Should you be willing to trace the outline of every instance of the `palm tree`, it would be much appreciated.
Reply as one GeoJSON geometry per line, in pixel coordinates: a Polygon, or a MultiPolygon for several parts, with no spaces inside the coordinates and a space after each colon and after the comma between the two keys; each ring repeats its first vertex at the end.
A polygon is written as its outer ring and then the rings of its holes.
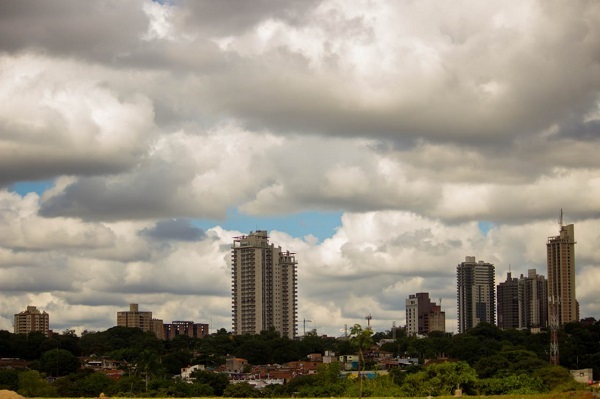
{"type": "Polygon", "coordinates": [[[358,368],[359,392],[359,399],[362,399],[362,385],[361,366],[361,362],[364,367],[364,356],[363,351],[369,349],[373,343],[371,338],[373,331],[369,328],[363,330],[362,325],[356,324],[350,329],[350,341],[353,346],[358,348],[359,355],[358,368]]]}

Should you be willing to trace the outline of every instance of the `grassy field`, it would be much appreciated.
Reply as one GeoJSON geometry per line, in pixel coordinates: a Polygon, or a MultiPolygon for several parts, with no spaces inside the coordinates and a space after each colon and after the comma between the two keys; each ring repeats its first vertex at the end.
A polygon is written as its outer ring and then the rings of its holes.
{"type": "MultiPolygon", "coordinates": [[[[461,397],[467,399],[476,398],[503,399],[598,399],[600,396],[588,391],[579,391],[575,392],[551,393],[544,394],[522,395],[501,395],[481,396],[477,395],[473,396],[464,395],[461,397]]],[[[433,399],[457,399],[453,396],[438,396],[433,399]]],[[[400,399],[397,397],[392,398],[380,397],[368,397],[367,399],[400,399]]],[[[238,398],[233,398],[216,397],[212,398],[205,398],[208,399],[240,399],[238,398]]],[[[402,399],[425,399],[422,397],[416,397],[412,398],[406,397],[402,397],[402,399]]],[[[305,399],[324,399],[322,398],[302,398],[305,399]]],[[[339,397],[334,399],[347,399],[339,397]]],[[[145,399],[143,398],[130,398],[133,399],[145,399]]],[[[121,399],[131,399],[129,398],[118,398],[121,399]]],[[[69,398],[60,398],[63,399],[71,399],[69,398]]],[[[347,398],[350,399],[357,399],[355,398],[347,398]]],[[[145,398],[149,399],[153,398],[145,398]]]]}

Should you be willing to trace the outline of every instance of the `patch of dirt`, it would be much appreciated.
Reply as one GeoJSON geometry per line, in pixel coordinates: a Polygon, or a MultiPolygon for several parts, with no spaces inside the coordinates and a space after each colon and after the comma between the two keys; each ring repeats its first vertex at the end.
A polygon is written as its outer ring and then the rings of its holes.
{"type": "Polygon", "coordinates": [[[24,399],[23,396],[22,396],[17,393],[13,391],[7,390],[0,390],[0,399],[24,399]]]}

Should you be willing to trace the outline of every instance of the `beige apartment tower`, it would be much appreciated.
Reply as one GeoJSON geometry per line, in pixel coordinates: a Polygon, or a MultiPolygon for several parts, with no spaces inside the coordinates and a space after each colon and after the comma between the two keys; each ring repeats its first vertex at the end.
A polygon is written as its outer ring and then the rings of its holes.
{"type": "Polygon", "coordinates": [[[139,311],[139,307],[138,304],[130,304],[130,310],[117,312],[117,326],[128,327],[134,327],[139,328],[144,331],[153,331],[154,329],[152,318],[152,311],[139,311]]]}
{"type": "Polygon", "coordinates": [[[231,250],[232,286],[232,301],[233,331],[235,335],[248,334],[257,334],[264,330],[273,328],[283,336],[294,338],[297,333],[297,263],[295,259],[295,254],[269,243],[269,238],[266,230],[258,230],[246,236],[235,237],[231,250]]]}
{"type": "Polygon", "coordinates": [[[578,306],[576,298],[575,275],[575,248],[574,225],[570,224],[565,226],[562,225],[562,212],[561,210],[560,228],[558,236],[549,237],[547,243],[548,290],[549,304],[549,317],[552,318],[553,314],[557,319],[557,324],[560,326],[570,322],[579,321],[578,306]]]}
{"type": "Polygon", "coordinates": [[[14,315],[14,334],[27,334],[37,331],[43,333],[47,338],[50,332],[49,327],[49,314],[44,311],[40,311],[34,306],[27,306],[26,310],[14,315]]]}

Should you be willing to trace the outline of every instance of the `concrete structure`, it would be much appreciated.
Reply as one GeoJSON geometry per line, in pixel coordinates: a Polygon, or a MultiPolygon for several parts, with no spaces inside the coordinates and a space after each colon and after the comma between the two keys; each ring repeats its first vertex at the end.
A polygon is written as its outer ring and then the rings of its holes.
{"type": "Polygon", "coordinates": [[[195,323],[192,321],[173,321],[172,323],[163,325],[163,331],[162,335],[164,340],[171,340],[177,336],[182,335],[187,336],[191,338],[203,338],[209,334],[209,324],[195,323]]]}
{"type": "Polygon", "coordinates": [[[410,294],[406,301],[406,331],[407,335],[426,335],[433,331],[445,332],[445,312],[441,311],[441,306],[436,304],[430,300],[429,293],[410,294]]]}
{"type": "Polygon", "coordinates": [[[246,236],[236,237],[231,248],[233,327],[234,334],[257,334],[272,327],[283,336],[294,338],[297,334],[297,263],[295,259],[295,254],[270,244],[266,230],[258,230],[246,236]]]}
{"type": "Polygon", "coordinates": [[[14,315],[14,334],[28,334],[37,331],[43,333],[47,338],[50,334],[49,323],[49,314],[44,311],[40,311],[34,306],[27,306],[26,310],[14,315]]]}
{"type": "MultiPolygon", "coordinates": [[[[556,323],[561,326],[567,323],[579,321],[578,306],[576,298],[575,275],[575,249],[574,224],[562,226],[562,211],[561,214],[559,235],[547,238],[548,295],[550,299],[549,307],[556,306],[556,323]]],[[[549,314],[552,315],[552,309],[549,309],[549,314]]]]}
{"type": "Polygon", "coordinates": [[[181,371],[180,375],[181,379],[187,382],[188,381],[193,381],[193,379],[190,375],[195,371],[201,371],[205,370],[205,365],[194,365],[182,368],[181,367],[181,371]]]}
{"type": "Polygon", "coordinates": [[[575,381],[579,382],[580,383],[590,384],[590,386],[593,382],[593,370],[592,368],[588,368],[586,369],[574,370],[570,370],[570,372],[575,381]]]}
{"type": "Polygon", "coordinates": [[[506,281],[501,283],[497,286],[498,320],[498,327],[504,329],[514,328],[517,329],[534,329],[548,327],[548,305],[547,282],[544,276],[537,274],[535,269],[529,269],[527,277],[521,274],[519,278],[512,278],[511,273],[508,273],[506,281]]]}
{"type": "Polygon", "coordinates": [[[139,311],[139,307],[138,304],[130,304],[130,310],[117,312],[117,326],[128,327],[134,327],[139,328],[144,331],[153,331],[152,316],[152,311],[139,311]]]}
{"type": "Polygon", "coordinates": [[[165,340],[164,333],[164,324],[162,319],[154,319],[154,317],[151,321],[151,329],[154,333],[158,339],[165,340]]]}
{"type": "Polygon", "coordinates": [[[518,278],[512,278],[511,272],[507,272],[507,277],[505,282],[501,282],[497,287],[497,316],[498,327],[502,329],[518,329],[522,327],[522,324],[520,320],[520,305],[521,295],[522,295],[518,278]]]}
{"type": "Polygon", "coordinates": [[[467,256],[463,262],[457,266],[457,292],[459,333],[462,333],[469,329],[474,327],[481,322],[487,322],[495,325],[495,314],[496,310],[495,297],[495,265],[481,261],[477,262],[475,256],[467,256]]]}
{"type": "Polygon", "coordinates": [[[536,274],[536,269],[529,269],[528,274],[526,278],[521,275],[520,282],[522,288],[521,299],[520,316],[522,328],[533,329],[540,328],[544,328],[548,326],[548,282],[544,276],[536,274]]]}

